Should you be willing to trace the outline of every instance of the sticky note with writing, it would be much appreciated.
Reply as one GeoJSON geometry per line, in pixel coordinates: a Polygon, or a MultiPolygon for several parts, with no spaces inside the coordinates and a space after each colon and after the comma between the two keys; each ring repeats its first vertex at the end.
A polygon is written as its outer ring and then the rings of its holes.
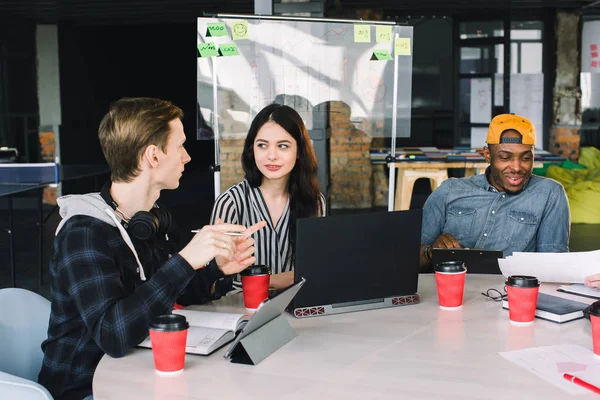
{"type": "Polygon", "coordinates": [[[224,23],[208,23],[207,26],[207,31],[206,36],[209,37],[226,36],[228,33],[226,27],[224,23]]]}
{"type": "Polygon", "coordinates": [[[218,56],[218,51],[214,43],[210,42],[208,43],[201,43],[197,45],[198,50],[200,54],[200,57],[207,57],[218,56]]]}
{"type": "Polygon", "coordinates": [[[354,41],[357,42],[361,42],[370,43],[371,41],[371,30],[369,25],[360,25],[356,24],[358,25],[354,25],[354,41]]]}
{"type": "Polygon", "coordinates": [[[232,26],[232,36],[233,40],[249,39],[248,32],[248,22],[245,20],[235,22],[232,26]]]}
{"type": "Polygon", "coordinates": [[[395,55],[404,55],[409,56],[411,55],[410,38],[396,38],[395,41],[395,55]]]}
{"type": "Polygon", "coordinates": [[[392,58],[388,50],[375,50],[374,49],[373,54],[370,60],[392,60],[392,58]]]}
{"type": "Polygon", "coordinates": [[[231,43],[229,44],[223,44],[219,46],[219,56],[235,56],[239,55],[238,49],[236,45],[237,44],[231,43]]]}
{"type": "Polygon", "coordinates": [[[392,27],[390,26],[376,26],[376,42],[380,43],[385,42],[391,42],[392,36],[392,27]]]}

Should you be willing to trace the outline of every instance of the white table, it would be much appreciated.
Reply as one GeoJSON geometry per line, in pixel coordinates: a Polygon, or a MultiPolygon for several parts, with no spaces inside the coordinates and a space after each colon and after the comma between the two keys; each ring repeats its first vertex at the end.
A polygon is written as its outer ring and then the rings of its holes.
{"type": "MultiPolygon", "coordinates": [[[[419,279],[420,304],[400,307],[302,319],[288,317],[298,336],[256,366],[233,364],[221,358],[227,346],[207,357],[187,355],[184,373],[174,377],[162,377],[155,374],[151,349],[137,349],[120,360],[104,356],[98,367],[93,380],[94,399],[279,399],[358,399],[362,400],[395,398],[418,399],[563,399],[567,398],[592,399],[598,398],[592,393],[573,396],[501,357],[498,352],[545,345],[571,343],[592,349],[590,322],[584,318],[561,325],[537,319],[530,327],[512,326],[508,320],[508,312],[502,309],[500,302],[487,301],[480,293],[491,287],[503,289],[502,276],[467,275],[463,310],[447,311],[439,309],[433,275],[421,275],[419,279]]],[[[225,311],[240,310],[240,297],[232,297],[198,308],[225,311]]]]}

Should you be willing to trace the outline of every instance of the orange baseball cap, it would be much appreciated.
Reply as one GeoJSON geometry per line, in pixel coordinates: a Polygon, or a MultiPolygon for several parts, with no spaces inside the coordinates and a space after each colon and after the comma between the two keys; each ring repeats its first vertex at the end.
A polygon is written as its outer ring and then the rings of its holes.
{"type": "Polygon", "coordinates": [[[520,144],[535,145],[536,139],[536,132],[535,127],[529,119],[515,114],[500,114],[492,119],[490,123],[486,140],[487,144],[513,143],[520,144]],[[507,130],[514,130],[521,134],[522,138],[501,138],[502,133],[507,130]]]}

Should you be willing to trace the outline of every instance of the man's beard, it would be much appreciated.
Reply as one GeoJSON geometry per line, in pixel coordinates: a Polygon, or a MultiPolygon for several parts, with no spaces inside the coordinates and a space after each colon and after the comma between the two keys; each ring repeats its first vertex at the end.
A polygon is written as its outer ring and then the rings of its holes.
{"type": "Polygon", "coordinates": [[[525,188],[528,183],[529,179],[530,179],[531,175],[527,175],[529,176],[523,178],[524,180],[524,182],[520,189],[516,191],[511,191],[504,187],[504,191],[507,195],[514,196],[520,194],[525,188]]]}

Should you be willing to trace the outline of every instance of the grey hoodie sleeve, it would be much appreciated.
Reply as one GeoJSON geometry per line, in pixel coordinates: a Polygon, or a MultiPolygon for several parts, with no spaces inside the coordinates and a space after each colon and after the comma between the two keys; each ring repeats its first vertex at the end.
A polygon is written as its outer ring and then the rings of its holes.
{"type": "MultiPolygon", "coordinates": [[[[113,357],[121,357],[143,340],[148,334],[149,321],[154,317],[171,311],[176,300],[194,276],[195,271],[181,256],[175,255],[163,265],[148,281],[132,290],[134,284],[135,272],[133,278],[123,279],[123,266],[118,264],[118,260],[124,258],[116,252],[125,252],[131,261],[129,250],[123,245],[115,248],[115,240],[121,242],[113,228],[101,221],[90,217],[77,216],[72,218],[66,229],[58,235],[60,260],[53,271],[54,279],[59,279],[62,287],[66,289],[70,298],[69,303],[73,303],[96,344],[107,354],[113,357]]],[[[136,269],[133,262],[131,268],[136,269]]]]}

